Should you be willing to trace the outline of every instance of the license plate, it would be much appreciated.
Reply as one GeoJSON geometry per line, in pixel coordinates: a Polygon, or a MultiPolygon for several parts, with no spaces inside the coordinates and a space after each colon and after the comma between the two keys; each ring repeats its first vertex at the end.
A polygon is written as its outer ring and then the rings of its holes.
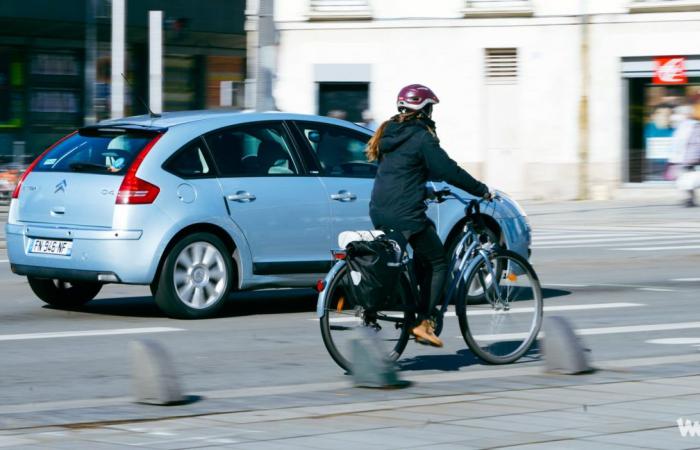
{"type": "Polygon", "coordinates": [[[53,255],[70,256],[72,248],[72,241],[58,240],[34,239],[31,244],[28,252],[32,253],[49,254],[53,255]]]}

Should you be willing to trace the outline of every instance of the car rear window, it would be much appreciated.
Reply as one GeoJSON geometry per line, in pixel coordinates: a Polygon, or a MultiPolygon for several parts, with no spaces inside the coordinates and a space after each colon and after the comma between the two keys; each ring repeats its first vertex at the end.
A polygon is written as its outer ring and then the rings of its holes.
{"type": "Polygon", "coordinates": [[[146,145],[156,136],[156,132],[147,132],[118,129],[93,129],[89,130],[83,130],[65,139],[48,152],[35,167],[34,171],[53,172],[83,172],[116,175],[123,175],[133,160],[146,145]]]}

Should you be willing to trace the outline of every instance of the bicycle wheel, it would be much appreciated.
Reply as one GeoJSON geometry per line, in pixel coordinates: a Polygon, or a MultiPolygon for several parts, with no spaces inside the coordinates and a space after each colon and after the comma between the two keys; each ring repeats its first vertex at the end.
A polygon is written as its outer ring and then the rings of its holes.
{"type": "Polygon", "coordinates": [[[397,360],[407,345],[414,316],[409,310],[410,295],[404,276],[390,304],[400,306],[368,314],[361,306],[354,303],[345,293],[343,279],[349,274],[345,265],[332,280],[329,284],[328,291],[324,305],[324,316],[320,319],[320,324],[323,341],[329,353],[336,363],[346,371],[351,372],[351,341],[358,336],[357,328],[362,327],[368,327],[374,331],[387,350],[387,357],[393,361],[397,360]]]}
{"type": "Polygon", "coordinates": [[[489,269],[485,261],[479,262],[469,274],[466,280],[461,284],[456,301],[456,310],[462,334],[469,348],[481,359],[492,364],[504,364],[514,362],[528,351],[537,337],[541,326],[543,310],[543,301],[541,289],[537,276],[529,262],[516,253],[506,250],[498,250],[491,254],[490,263],[493,273],[489,269]],[[468,293],[476,283],[485,294],[484,301],[474,302],[468,293]]]}

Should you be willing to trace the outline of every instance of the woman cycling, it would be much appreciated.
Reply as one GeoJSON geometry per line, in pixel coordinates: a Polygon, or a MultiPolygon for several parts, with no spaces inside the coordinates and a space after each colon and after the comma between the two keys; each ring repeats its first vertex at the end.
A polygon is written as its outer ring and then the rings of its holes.
{"type": "Polygon", "coordinates": [[[431,117],[433,105],[439,103],[437,96],[426,86],[414,84],[405,87],[398,93],[397,104],[399,113],[383,123],[368,143],[366,153],[369,160],[379,162],[370,203],[370,216],[375,227],[379,229],[391,229],[402,232],[412,246],[416,263],[424,269],[420,280],[421,292],[421,303],[419,307],[419,325],[411,330],[418,342],[440,347],[444,344],[434,333],[433,313],[442,293],[447,271],[446,253],[434,226],[426,215],[426,184],[429,180],[444,181],[479,197],[491,198],[488,187],[475,179],[453,161],[440,146],[431,117]]]}

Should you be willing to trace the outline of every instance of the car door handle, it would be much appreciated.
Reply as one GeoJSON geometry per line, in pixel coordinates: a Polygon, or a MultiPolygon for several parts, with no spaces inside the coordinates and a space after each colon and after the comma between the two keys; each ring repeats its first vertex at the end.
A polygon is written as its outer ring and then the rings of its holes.
{"type": "Polygon", "coordinates": [[[329,197],[333,200],[344,202],[348,202],[353,201],[357,199],[357,196],[354,194],[345,190],[341,190],[337,194],[333,194],[329,197]]]}
{"type": "Polygon", "coordinates": [[[248,192],[244,191],[239,191],[235,193],[237,194],[228,195],[227,198],[230,201],[243,202],[241,203],[247,202],[251,202],[255,200],[256,196],[248,192]]]}

